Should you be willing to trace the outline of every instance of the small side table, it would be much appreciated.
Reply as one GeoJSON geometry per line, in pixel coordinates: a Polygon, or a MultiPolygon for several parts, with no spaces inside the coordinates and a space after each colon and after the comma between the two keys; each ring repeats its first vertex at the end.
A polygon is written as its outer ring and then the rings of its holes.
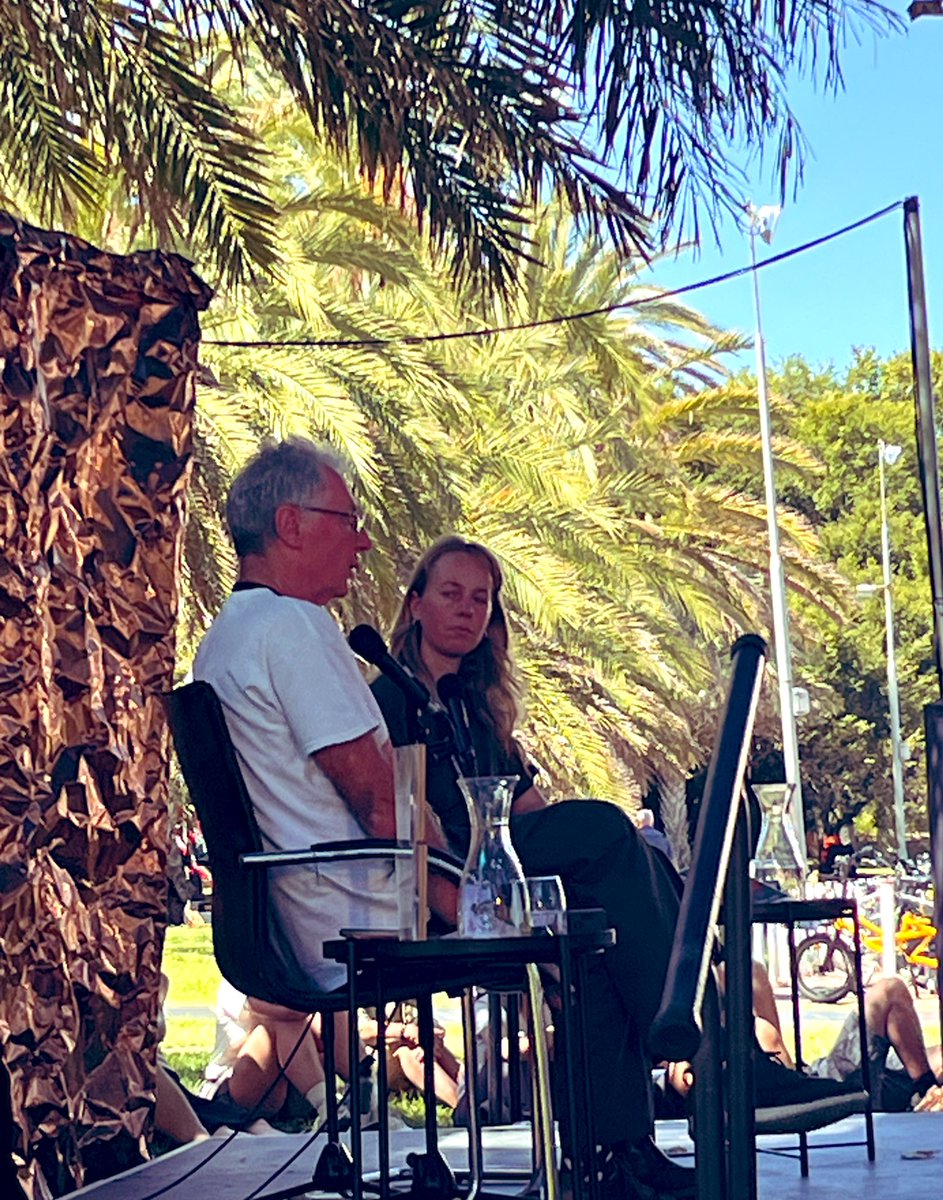
{"type": "MultiPolygon", "coordinates": [[[[824,923],[843,918],[851,919],[853,926],[855,988],[858,1010],[858,1025],[861,1053],[862,1088],[870,1096],[864,1111],[868,1162],[875,1160],[875,1146],[868,1041],[862,973],[860,928],[856,901],[852,898],[820,898],[805,900],[757,901],[753,904],[752,919],[754,924],[784,924],[787,929],[790,969],[791,999],[797,1068],[801,1070],[804,1065],[801,1046],[801,1023],[795,931],[796,924],[809,922],[824,923]]],[[[801,1174],[805,1178],[809,1173],[807,1134],[803,1130],[799,1134],[799,1153],[801,1174]]],[[[860,1145],[860,1142],[846,1142],[839,1145],[860,1145]]]]}
{"type": "MultiPolygon", "coordinates": [[[[469,1132],[470,1197],[479,1196],[482,1171],[480,1133],[475,1092],[474,1026],[468,1027],[469,989],[473,983],[507,990],[508,973],[541,964],[556,967],[560,980],[560,1010],[558,1018],[566,1051],[563,1075],[574,1155],[573,1200],[585,1200],[584,1160],[593,1200],[596,1172],[590,1168],[594,1146],[590,1073],[581,1066],[587,1061],[588,1027],[580,998],[584,987],[587,957],[615,944],[615,931],[604,927],[604,920],[578,920],[591,914],[570,913],[571,932],[563,936],[543,933],[501,939],[473,939],[450,936],[422,941],[407,941],[344,929],[342,940],[324,943],[324,956],[346,964],[348,971],[348,1008],[352,1038],[356,1038],[356,1024],[361,995],[369,995],[378,1010],[378,1082],[385,1092],[385,1039],[382,1034],[384,998],[392,984],[403,977],[428,979],[426,1022],[420,1007],[420,1023],[428,1025],[429,1045],[426,1051],[431,1082],[431,991],[463,991],[465,1012],[466,1086],[470,1089],[469,1132]]],[[[351,1090],[351,1149],[353,1161],[353,1200],[363,1200],[363,1172],[359,1102],[355,1088],[351,1090]]],[[[389,1141],[385,1094],[379,1103],[380,1200],[389,1198],[389,1141]]],[[[434,1095],[426,1095],[426,1155],[433,1160],[438,1158],[434,1095]]],[[[554,1169],[552,1160],[545,1164],[549,1179],[554,1169]]]]}

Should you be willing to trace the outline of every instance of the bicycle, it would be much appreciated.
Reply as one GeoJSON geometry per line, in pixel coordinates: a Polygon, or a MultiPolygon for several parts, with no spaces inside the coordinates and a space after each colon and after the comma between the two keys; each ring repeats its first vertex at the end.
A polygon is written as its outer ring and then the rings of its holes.
{"type": "MultiPolygon", "coordinates": [[[[838,918],[831,930],[815,932],[801,941],[796,948],[798,986],[802,995],[809,999],[829,1003],[835,1003],[854,990],[855,982],[853,945],[844,939],[853,937],[853,922],[847,918],[838,918]]],[[[914,990],[917,994],[920,987],[929,988],[935,981],[939,958],[933,953],[937,930],[926,910],[929,902],[921,897],[903,894],[898,898],[913,906],[902,910],[894,937],[898,966],[907,965],[914,990]]],[[[879,963],[883,950],[883,929],[867,913],[859,911],[862,951],[874,953],[879,963]]]]}

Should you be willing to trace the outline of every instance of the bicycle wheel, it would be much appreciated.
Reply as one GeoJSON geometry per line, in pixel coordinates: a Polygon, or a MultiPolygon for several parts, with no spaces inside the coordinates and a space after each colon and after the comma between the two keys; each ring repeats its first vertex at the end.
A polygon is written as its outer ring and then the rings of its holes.
{"type": "Polygon", "coordinates": [[[854,963],[852,951],[838,938],[815,933],[801,941],[796,949],[798,985],[801,994],[810,1000],[828,1003],[837,1002],[854,990],[854,963]]]}

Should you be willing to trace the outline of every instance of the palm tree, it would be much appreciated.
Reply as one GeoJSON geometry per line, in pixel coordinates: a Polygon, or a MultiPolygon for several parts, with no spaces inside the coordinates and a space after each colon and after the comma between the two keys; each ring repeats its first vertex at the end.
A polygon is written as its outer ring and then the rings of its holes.
{"type": "MultiPolygon", "coordinates": [[[[756,406],[744,387],[727,381],[718,355],[737,346],[692,311],[641,287],[616,254],[581,237],[560,212],[547,211],[531,231],[542,267],[524,266],[514,308],[506,307],[501,317],[524,324],[623,302],[647,302],[630,314],[603,312],[587,320],[523,329],[491,339],[476,353],[478,408],[462,452],[474,465],[463,511],[467,528],[497,551],[505,564],[527,672],[533,682],[531,712],[546,730],[581,727],[578,754],[561,736],[543,738],[554,776],[572,778],[576,762],[583,765],[583,787],[616,786],[625,766],[640,782],[662,763],[687,768],[701,747],[692,735],[692,707],[719,676],[720,647],[745,628],[769,628],[765,581],[765,511],[752,497],[714,482],[711,469],[759,460],[757,435],[728,435],[725,424],[756,406]]],[[[783,514],[786,537],[800,579],[821,598],[835,595],[835,575],[816,563],[816,539],[798,516],[783,514]]],[[[799,468],[810,468],[810,458],[790,443],[779,452],[799,468]]]]}
{"type": "Polygon", "coordinates": [[[726,155],[730,145],[773,143],[783,189],[791,172],[801,174],[803,141],[784,94],[786,69],[821,68],[827,86],[840,82],[840,51],[849,30],[890,28],[896,20],[877,0],[712,0],[668,6],[618,0],[602,5],[580,0],[275,0],[0,0],[0,199],[21,214],[37,207],[44,221],[68,224],[95,205],[116,177],[165,249],[197,236],[213,251],[213,268],[229,282],[277,264],[273,212],[261,184],[261,148],[213,85],[232,55],[239,73],[261,60],[283,81],[321,136],[429,228],[433,245],[447,249],[455,266],[500,288],[508,282],[527,243],[519,222],[527,207],[555,192],[595,235],[602,231],[624,256],[682,224],[696,234],[699,217],[741,200],[726,155]],[[602,169],[602,158],[612,159],[619,178],[602,169]]]}
{"type": "MultiPolygon", "coordinates": [[[[449,527],[488,542],[506,565],[513,618],[530,697],[529,734],[549,777],[562,787],[613,795],[664,762],[689,765],[692,704],[716,676],[712,644],[759,620],[764,610],[761,551],[762,509],[749,498],[713,484],[702,464],[744,458],[757,441],[721,433],[722,421],[748,404],[737,388],[705,387],[725,380],[716,354],[735,345],[692,312],[641,289],[613,251],[587,241],[559,209],[548,210],[526,231],[541,263],[525,262],[505,301],[486,300],[472,288],[456,292],[411,224],[389,209],[317,142],[307,124],[277,90],[257,97],[260,136],[284,180],[275,190],[285,267],[250,310],[234,301],[213,317],[203,355],[222,386],[202,391],[197,416],[198,451],[187,552],[191,596],[189,641],[195,640],[224,593],[229,569],[218,505],[230,473],[264,433],[311,432],[328,435],[348,456],[377,547],[346,616],[389,626],[406,576],[420,548],[449,527]],[[608,314],[590,320],[511,331],[471,341],[407,344],[403,338],[531,321],[638,297],[650,301],[636,316],[608,314]],[[388,339],[380,346],[213,346],[213,341],[388,339]]],[[[791,540],[807,560],[814,546],[795,522],[791,540]]]]}

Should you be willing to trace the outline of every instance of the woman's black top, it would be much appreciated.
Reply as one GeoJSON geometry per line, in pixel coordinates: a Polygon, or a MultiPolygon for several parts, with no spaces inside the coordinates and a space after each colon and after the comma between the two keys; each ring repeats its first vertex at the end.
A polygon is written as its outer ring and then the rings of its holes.
{"type": "MultiPolygon", "coordinates": [[[[448,749],[432,746],[427,755],[426,789],[428,801],[440,820],[453,853],[464,859],[470,841],[470,823],[466,803],[457,782],[457,772],[448,749]]],[[[515,799],[533,786],[534,772],[527,766],[520,752],[507,750],[469,707],[468,712],[469,730],[476,757],[478,774],[482,776],[519,775],[519,780],[514,792],[515,799]]],[[[399,688],[382,674],[370,685],[383,715],[394,746],[408,745],[422,740],[417,712],[399,688]]]]}

